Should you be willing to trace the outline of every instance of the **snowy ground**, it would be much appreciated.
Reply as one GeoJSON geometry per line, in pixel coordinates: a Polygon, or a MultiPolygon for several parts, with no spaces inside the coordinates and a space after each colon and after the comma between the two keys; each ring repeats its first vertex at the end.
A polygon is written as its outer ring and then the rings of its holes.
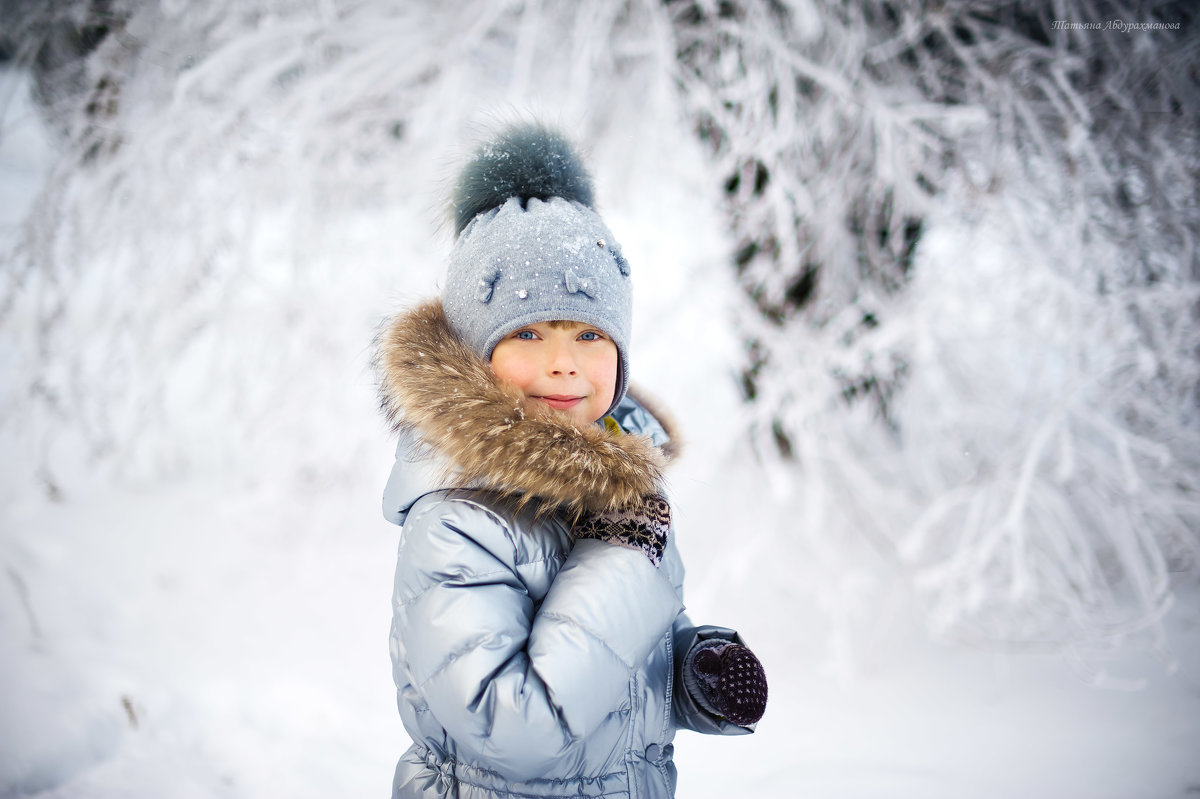
{"type": "MultiPolygon", "coordinates": [[[[296,483],[284,464],[254,479],[203,470],[137,484],[81,477],[56,502],[29,490],[23,461],[0,463],[0,641],[0,797],[329,797],[387,795],[394,760],[408,744],[394,708],[386,639],[396,530],[381,519],[378,499],[390,462],[390,445],[375,415],[364,351],[372,329],[364,320],[342,405],[361,409],[361,418],[338,420],[337,432],[368,457],[338,480],[296,483]]],[[[614,208],[609,220],[633,260],[662,267],[644,273],[637,313],[643,381],[675,408],[693,445],[673,478],[682,551],[691,571],[689,605],[694,620],[738,626],[763,657],[771,682],[771,704],[756,736],[729,740],[681,734],[676,742],[681,797],[903,797],[915,799],[1165,799],[1200,793],[1200,589],[1183,585],[1165,622],[1178,668],[1134,651],[1106,663],[1110,689],[1088,684],[1085,672],[1058,655],[976,652],[929,643],[909,596],[898,584],[846,595],[880,599],[846,628],[830,621],[829,593],[809,586],[837,584],[818,562],[797,562],[789,584],[756,580],[755,567],[772,555],[769,534],[754,534],[770,517],[768,482],[745,453],[710,431],[738,414],[731,366],[737,349],[718,319],[726,292],[716,214],[661,218],[635,200],[614,208]],[[691,250],[662,252],[663,242],[687,242],[691,250]],[[689,342],[693,358],[676,358],[680,341],[689,342]],[[701,269],[684,274],[677,264],[687,261],[701,269]],[[741,526],[729,532],[730,509],[741,526]]],[[[10,105],[0,146],[0,225],[9,237],[51,156],[40,136],[15,123],[10,105]]],[[[665,205],[685,205],[690,188],[683,180],[665,205]]]]}
{"type": "MultiPolygon", "coordinates": [[[[0,794],[52,797],[315,797],[385,795],[392,762],[407,744],[393,706],[386,642],[391,569],[397,531],[377,514],[378,485],[364,484],[305,497],[234,491],[214,480],[145,492],[93,490],[56,506],[33,500],[4,508],[2,613],[4,696],[0,736],[0,794]]],[[[676,738],[682,797],[1044,797],[1048,799],[1168,799],[1200,791],[1200,595],[1184,595],[1168,623],[1182,665],[1173,676],[1146,659],[1112,664],[1113,673],[1145,677],[1145,685],[1131,691],[1091,688],[1060,656],[977,654],[929,645],[899,607],[854,674],[830,673],[812,612],[778,603],[748,582],[726,585],[742,597],[731,603],[713,589],[691,602],[694,617],[740,624],[769,667],[771,706],[756,736],[715,740],[685,733],[676,738]]],[[[703,562],[692,538],[680,533],[686,557],[703,562]]]]}

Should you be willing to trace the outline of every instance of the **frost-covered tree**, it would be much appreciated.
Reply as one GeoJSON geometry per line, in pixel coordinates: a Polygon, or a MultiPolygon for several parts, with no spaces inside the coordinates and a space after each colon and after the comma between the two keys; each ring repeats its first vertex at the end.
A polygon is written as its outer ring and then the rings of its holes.
{"type": "Polygon", "coordinates": [[[676,128],[663,108],[680,99],[711,161],[713,194],[724,195],[738,295],[733,319],[745,343],[745,421],[717,420],[711,435],[747,436],[776,494],[758,541],[762,569],[792,591],[795,564],[815,563],[814,589],[832,617],[871,619],[900,574],[919,590],[935,632],[968,640],[1039,646],[1105,646],[1156,626],[1171,601],[1170,571],[1194,565],[1200,521],[1197,225],[1197,60],[1188,3],[923,3],[916,0],[616,0],[571,4],[530,0],[165,2],[5,0],[2,47],[36,74],[36,93],[64,153],[0,272],[0,432],[11,449],[33,458],[43,490],[58,493],[81,464],[152,478],[206,464],[255,475],[265,456],[273,478],[315,483],[361,467],[376,442],[360,427],[371,390],[365,362],[369,326],[398,300],[434,291],[440,252],[424,230],[438,220],[437,192],[463,128],[509,105],[567,123],[603,154],[676,128]],[[1089,29],[1055,23],[1178,22],[1169,30],[1089,29]]]}
{"type": "Polygon", "coordinates": [[[369,328],[397,299],[431,292],[440,270],[439,243],[426,233],[442,222],[441,194],[456,151],[483,118],[550,108],[549,119],[579,128],[589,143],[622,120],[622,103],[655,83],[636,77],[657,51],[642,45],[653,4],[600,3],[571,6],[455,0],[448,2],[288,2],[145,3],[132,0],[86,0],[48,4],[9,0],[3,11],[14,60],[32,69],[41,106],[63,153],[0,276],[0,327],[10,342],[0,409],[7,433],[37,462],[42,486],[54,495],[82,464],[135,477],[156,477],[208,463],[246,472],[262,451],[304,480],[362,464],[364,440],[343,434],[346,420],[363,418],[360,400],[328,387],[354,383],[369,393],[371,377],[364,364],[369,328]]]}
{"type": "Polygon", "coordinates": [[[911,574],[936,632],[966,640],[1022,646],[1106,646],[1145,629],[1159,645],[1159,620],[1171,604],[1170,571],[1193,569],[1200,540],[1200,268],[1197,261],[1200,93],[1193,13],[1187,4],[827,2],[669,2],[680,55],[680,81],[697,126],[721,171],[737,248],[732,258],[746,299],[737,321],[746,341],[745,395],[754,412],[748,429],[793,496],[789,526],[808,546],[836,553],[834,566],[848,572],[865,569],[863,541],[911,574]]]}

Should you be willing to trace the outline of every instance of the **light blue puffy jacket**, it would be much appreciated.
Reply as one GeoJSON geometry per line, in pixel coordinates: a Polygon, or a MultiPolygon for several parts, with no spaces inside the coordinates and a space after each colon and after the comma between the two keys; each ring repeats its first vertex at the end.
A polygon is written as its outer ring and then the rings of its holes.
{"type": "MultiPolygon", "coordinates": [[[[457,487],[444,450],[403,425],[396,463],[384,493],[384,515],[402,526],[394,591],[391,653],[400,715],[414,743],[397,764],[393,797],[672,797],[675,783],[672,740],[678,727],[725,735],[750,732],[705,712],[689,695],[677,673],[683,657],[698,640],[712,637],[739,640],[731,629],[693,626],[682,609],[683,569],[672,534],[659,569],[640,552],[594,540],[572,541],[564,514],[553,506],[482,488],[477,474],[472,487],[457,487]]],[[[410,368],[418,359],[386,349],[381,354],[385,410],[402,413],[413,399],[395,386],[425,379],[410,368]]],[[[625,433],[648,436],[660,448],[668,443],[668,433],[637,399],[628,396],[612,414],[625,433]]],[[[471,416],[473,388],[467,387],[462,414],[455,414],[456,399],[431,418],[468,418],[461,428],[479,436],[471,416]]],[[[551,435],[523,458],[562,458],[551,435]]],[[[419,359],[444,357],[436,349],[422,346],[419,359]]]]}

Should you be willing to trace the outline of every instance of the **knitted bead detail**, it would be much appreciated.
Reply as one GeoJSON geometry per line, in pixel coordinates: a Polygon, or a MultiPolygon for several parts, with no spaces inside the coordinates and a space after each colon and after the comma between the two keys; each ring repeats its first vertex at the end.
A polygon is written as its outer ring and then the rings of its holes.
{"type": "Polygon", "coordinates": [[[765,711],[768,692],[765,672],[758,658],[746,647],[723,640],[710,640],[697,645],[689,658],[690,669],[685,674],[685,684],[702,706],[733,723],[744,726],[757,722],[765,711]]]}

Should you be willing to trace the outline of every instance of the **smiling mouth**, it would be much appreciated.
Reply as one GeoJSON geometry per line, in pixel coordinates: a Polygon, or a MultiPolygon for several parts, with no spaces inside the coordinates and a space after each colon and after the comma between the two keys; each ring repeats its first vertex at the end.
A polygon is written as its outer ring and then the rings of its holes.
{"type": "Polygon", "coordinates": [[[541,400],[553,408],[560,409],[569,409],[582,402],[583,397],[571,395],[546,395],[542,396],[535,396],[534,399],[541,400]]]}

